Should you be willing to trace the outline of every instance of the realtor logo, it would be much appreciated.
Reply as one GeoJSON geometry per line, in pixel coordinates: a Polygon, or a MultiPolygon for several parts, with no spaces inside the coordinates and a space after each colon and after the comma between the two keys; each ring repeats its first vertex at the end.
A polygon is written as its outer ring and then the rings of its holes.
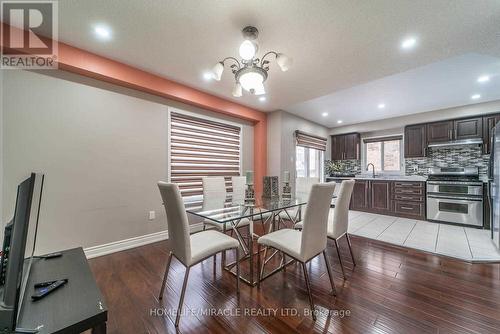
{"type": "Polygon", "coordinates": [[[1,1],[1,8],[2,29],[1,34],[1,59],[0,68],[5,69],[53,69],[57,68],[57,41],[58,37],[57,20],[57,1],[1,1]]]}

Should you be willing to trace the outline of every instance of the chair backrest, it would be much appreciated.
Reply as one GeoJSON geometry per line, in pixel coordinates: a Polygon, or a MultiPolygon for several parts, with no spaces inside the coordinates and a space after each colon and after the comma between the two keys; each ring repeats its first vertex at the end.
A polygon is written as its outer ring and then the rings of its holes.
{"type": "Polygon", "coordinates": [[[238,200],[243,200],[245,196],[246,177],[244,176],[233,176],[232,179],[233,199],[238,200]]]}
{"type": "Polygon", "coordinates": [[[183,201],[177,184],[161,182],[161,180],[158,185],[166,212],[168,228],[169,240],[173,252],[177,259],[187,265],[191,258],[191,250],[189,230],[189,224],[183,201]]]}
{"type": "Polygon", "coordinates": [[[307,198],[308,197],[310,192],[313,185],[314,184],[319,183],[319,178],[309,177],[297,177],[296,179],[295,188],[295,192],[297,197],[303,197],[307,198]]]}
{"type": "Polygon", "coordinates": [[[348,224],[349,206],[353,189],[356,180],[345,180],[341,183],[340,187],[335,204],[335,208],[333,211],[333,231],[332,236],[339,237],[346,233],[348,228],[348,224]]]}
{"type": "Polygon", "coordinates": [[[203,191],[203,197],[213,195],[226,197],[226,193],[225,178],[223,177],[203,177],[202,179],[203,191]]]}
{"type": "Polygon", "coordinates": [[[301,254],[304,259],[309,259],[315,256],[321,252],[326,248],[327,240],[327,228],[329,211],[332,197],[336,183],[319,183],[313,185],[309,195],[304,218],[301,242],[301,254]]]}

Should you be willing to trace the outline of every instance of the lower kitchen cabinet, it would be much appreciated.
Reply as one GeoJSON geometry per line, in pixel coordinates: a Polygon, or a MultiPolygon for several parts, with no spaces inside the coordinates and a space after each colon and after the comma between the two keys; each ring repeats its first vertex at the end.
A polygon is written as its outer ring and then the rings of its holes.
{"type": "Polygon", "coordinates": [[[350,209],[355,210],[401,217],[417,219],[421,220],[425,219],[425,182],[405,181],[371,180],[356,180],[351,200],[350,209]]]}

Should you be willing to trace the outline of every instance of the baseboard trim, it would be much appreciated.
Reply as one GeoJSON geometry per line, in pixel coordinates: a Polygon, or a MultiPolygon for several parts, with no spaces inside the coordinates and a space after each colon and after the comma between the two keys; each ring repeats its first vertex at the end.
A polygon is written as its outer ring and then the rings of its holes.
{"type": "MultiPolygon", "coordinates": [[[[101,245],[84,248],[84,252],[87,258],[89,259],[106,255],[117,252],[122,251],[156,242],[162,241],[168,239],[168,230],[158,232],[113,242],[101,245]]],[[[202,223],[190,225],[191,232],[195,232],[201,230],[203,225],[202,223]]]]}

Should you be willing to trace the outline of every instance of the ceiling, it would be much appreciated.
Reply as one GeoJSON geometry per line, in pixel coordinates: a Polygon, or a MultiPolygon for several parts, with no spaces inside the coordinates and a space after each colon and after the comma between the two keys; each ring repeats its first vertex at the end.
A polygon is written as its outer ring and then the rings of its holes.
{"type": "MultiPolygon", "coordinates": [[[[422,1],[407,0],[351,1],[316,0],[307,2],[300,0],[255,0],[251,1],[173,0],[65,0],[59,2],[59,39],[67,43],[263,111],[285,110],[330,127],[335,125],[340,117],[346,124],[471,103],[469,98],[480,70],[497,71],[491,75],[499,75],[500,39],[500,3],[496,0],[444,0],[422,1]],[[203,73],[225,56],[238,56],[238,48],[242,40],[240,30],[247,25],[255,25],[259,30],[259,55],[268,50],[283,52],[294,59],[293,67],[287,72],[281,72],[273,62],[266,82],[267,100],[261,103],[255,96],[245,95],[241,98],[232,98],[231,91],[234,81],[231,73],[226,69],[220,82],[203,80],[203,73]],[[112,28],[112,38],[107,41],[97,40],[92,30],[96,24],[104,24],[112,28]],[[400,42],[407,36],[415,36],[418,41],[417,47],[410,51],[401,51],[400,42]],[[387,107],[382,111],[374,108],[382,99],[387,107]],[[330,114],[327,118],[320,115],[325,111],[330,114]]],[[[491,77],[490,92],[482,94],[486,100],[493,96],[498,99],[500,77],[491,77]]]]}

